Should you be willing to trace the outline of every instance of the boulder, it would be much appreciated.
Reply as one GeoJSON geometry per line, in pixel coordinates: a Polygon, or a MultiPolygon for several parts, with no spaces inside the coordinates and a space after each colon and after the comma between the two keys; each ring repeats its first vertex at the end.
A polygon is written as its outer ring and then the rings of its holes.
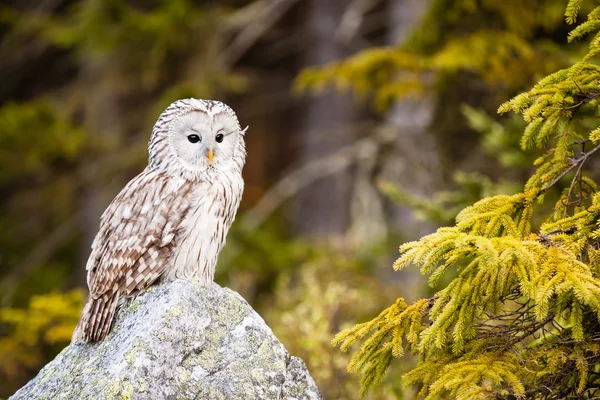
{"type": "Polygon", "coordinates": [[[122,309],[109,336],[102,342],[93,345],[80,342],[69,345],[32,380],[9,399],[224,399],[321,399],[320,393],[302,360],[290,355],[263,320],[238,293],[213,283],[207,284],[185,281],[174,281],[151,288],[122,309]]]}

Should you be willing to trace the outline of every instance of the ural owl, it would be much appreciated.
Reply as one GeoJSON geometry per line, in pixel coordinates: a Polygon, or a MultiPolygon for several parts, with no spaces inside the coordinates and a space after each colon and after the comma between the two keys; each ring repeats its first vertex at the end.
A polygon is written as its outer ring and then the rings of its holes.
{"type": "Polygon", "coordinates": [[[82,339],[89,342],[101,341],[109,332],[117,307],[128,298],[136,295],[158,280],[173,280],[179,278],[212,281],[218,256],[241,200],[244,184],[241,173],[246,157],[244,133],[233,110],[222,102],[194,99],[184,99],[172,103],[160,116],[153,129],[149,144],[149,163],[145,170],[130,181],[111,203],[101,217],[99,231],[92,245],[92,251],[86,266],[89,296],[72,340],[82,339]]]}

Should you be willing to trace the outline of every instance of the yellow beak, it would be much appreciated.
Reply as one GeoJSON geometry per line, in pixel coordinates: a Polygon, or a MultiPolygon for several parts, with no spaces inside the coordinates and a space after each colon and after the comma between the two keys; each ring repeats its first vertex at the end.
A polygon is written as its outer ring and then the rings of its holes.
{"type": "Polygon", "coordinates": [[[212,164],[214,156],[214,152],[213,149],[209,149],[209,150],[207,154],[208,158],[210,163],[212,164]]]}

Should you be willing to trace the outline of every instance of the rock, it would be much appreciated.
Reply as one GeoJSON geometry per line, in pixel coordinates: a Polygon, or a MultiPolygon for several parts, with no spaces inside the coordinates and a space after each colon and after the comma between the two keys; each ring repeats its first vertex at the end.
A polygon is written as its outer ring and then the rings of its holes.
{"type": "Polygon", "coordinates": [[[184,281],[175,281],[151,288],[122,310],[109,336],[102,342],[92,345],[79,342],[69,345],[32,380],[15,394],[10,399],[272,399],[321,399],[320,393],[302,360],[291,356],[263,320],[238,293],[213,283],[206,284],[184,281]]]}

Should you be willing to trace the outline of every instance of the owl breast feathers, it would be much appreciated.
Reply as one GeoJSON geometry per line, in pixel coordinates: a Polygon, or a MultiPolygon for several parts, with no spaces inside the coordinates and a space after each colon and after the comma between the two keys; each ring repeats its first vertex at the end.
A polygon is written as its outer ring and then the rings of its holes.
{"type": "Polygon", "coordinates": [[[92,245],[92,251],[86,266],[89,296],[73,336],[73,341],[81,339],[91,342],[100,341],[109,333],[117,307],[158,280],[189,279],[212,281],[218,256],[239,206],[243,190],[242,170],[245,160],[244,132],[240,128],[236,115],[227,105],[215,101],[187,99],[174,102],[162,113],[154,127],[149,144],[149,165],[144,171],[130,181],[111,203],[101,217],[99,231],[92,245]]]}

